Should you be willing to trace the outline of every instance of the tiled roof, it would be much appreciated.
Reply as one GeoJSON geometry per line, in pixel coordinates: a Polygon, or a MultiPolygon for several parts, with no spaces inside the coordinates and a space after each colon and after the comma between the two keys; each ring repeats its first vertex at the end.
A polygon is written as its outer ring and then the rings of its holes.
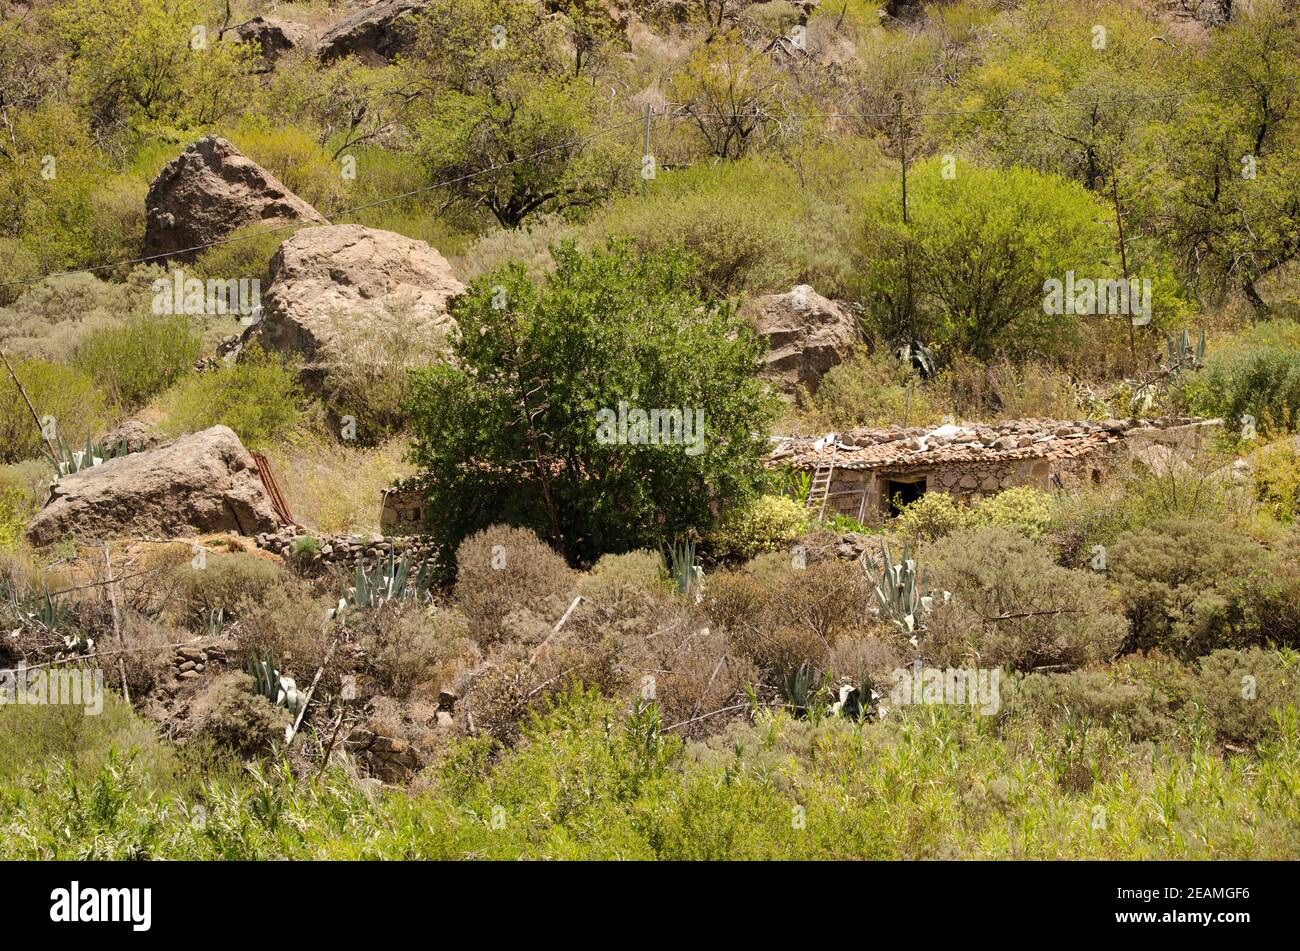
{"type": "Polygon", "coordinates": [[[1129,434],[1145,430],[1166,429],[1202,422],[1197,418],[1177,417],[1148,420],[1067,421],[1044,419],[1005,421],[994,424],[947,424],[939,427],[860,429],[818,436],[773,437],[774,448],[767,460],[768,467],[812,468],[829,462],[842,469],[868,470],[879,468],[931,467],[949,464],[988,463],[1044,458],[1061,459],[1078,457],[1126,438],[1129,434]]]}

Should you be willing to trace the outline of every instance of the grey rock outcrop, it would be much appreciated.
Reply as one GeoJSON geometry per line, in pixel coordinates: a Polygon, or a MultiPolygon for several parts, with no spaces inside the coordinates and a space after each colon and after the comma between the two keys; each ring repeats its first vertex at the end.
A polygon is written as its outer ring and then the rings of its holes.
{"type": "Polygon", "coordinates": [[[61,478],[52,486],[50,500],[35,516],[26,533],[33,545],[49,544],[69,536],[87,540],[145,536],[167,538],[230,531],[249,536],[277,530],[280,524],[258,475],[255,462],[233,431],[221,425],[181,438],[165,446],[110,459],[97,466],[61,478]]]}
{"type": "Polygon", "coordinates": [[[323,217],[276,178],[240,152],[232,143],[221,137],[207,136],[192,144],[162,170],[151,185],[146,198],[147,215],[143,254],[190,262],[197,254],[196,247],[226,238],[236,230],[255,225],[274,226],[296,222],[325,222],[323,217]]]}
{"type": "Polygon", "coordinates": [[[793,393],[798,386],[803,386],[810,392],[814,392],[826,372],[846,359],[859,340],[857,322],[851,314],[837,304],[818,294],[808,285],[799,285],[786,294],[762,296],[747,302],[742,312],[760,336],[766,339],[769,347],[764,375],[774,380],[785,393],[793,393]]]}
{"type": "Polygon", "coordinates": [[[381,0],[372,5],[361,8],[338,22],[322,34],[317,53],[324,62],[352,54],[368,64],[379,64],[412,45],[415,31],[412,16],[427,7],[427,0],[381,0]]]}
{"type": "Polygon", "coordinates": [[[466,290],[441,254],[426,243],[391,232],[350,224],[303,229],[285,241],[271,262],[271,283],[264,295],[263,317],[245,336],[259,340],[265,349],[294,356],[310,368],[322,358],[328,343],[350,344],[372,338],[375,322],[399,322],[403,336],[432,350],[444,345],[456,326],[448,311],[449,301],[466,290]]]}

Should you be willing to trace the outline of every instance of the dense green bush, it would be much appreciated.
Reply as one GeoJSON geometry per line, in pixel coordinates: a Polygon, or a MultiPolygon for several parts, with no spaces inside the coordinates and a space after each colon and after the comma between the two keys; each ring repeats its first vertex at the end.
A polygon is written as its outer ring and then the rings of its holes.
{"type": "Polygon", "coordinates": [[[1059,567],[1045,546],[1007,528],[989,527],[955,532],[925,549],[935,587],[952,593],[946,604],[937,599],[921,639],[921,647],[939,666],[966,664],[1003,665],[1026,671],[1044,667],[1073,668],[1112,659],[1122,646],[1128,628],[1102,578],[1093,572],[1059,567]]]}
{"type": "Polygon", "coordinates": [[[969,507],[960,506],[949,493],[930,492],[903,508],[898,517],[898,529],[905,538],[920,542],[935,541],[959,530],[991,526],[1011,529],[1033,539],[1044,534],[1051,523],[1053,515],[1052,497],[1047,493],[1031,486],[1020,486],[978,500],[969,507]]]}
{"type": "Polygon", "coordinates": [[[133,409],[168,387],[189,370],[201,352],[202,340],[187,316],[174,316],[137,319],[118,327],[106,328],[91,332],[80,341],[76,354],[76,364],[93,378],[115,405],[124,410],[133,409]]]}
{"type": "Polygon", "coordinates": [[[1292,639],[1296,632],[1263,631],[1261,612],[1266,607],[1273,560],[1268,550],[1248,537],[1226,532],[1221,524],[1205,520],[1177,519],[1123,534],[1108,551],[1108,577],[1122,599],[1133,629],[1132,647],[1159,648],[1184,657],[1195,657],[1219,648],[1247,647],[1269,637],[1292,639]]]}
{"type": "Polygon", "coordinates": [[[757,375],[762,344],[730,306],[702,299],[691,289],[693,262],[679,252],[640,256],[626,243],[585,255],[570,245],[553,249],[557,267],[538,287],[518,265],[479,279],[452,306],[460,331],[453,344],[454,363],[414,371],[412,461],[422,468],[432,510],[439,513],[428,528],[447,546],[468,534],[501,520],[543,532],[573,560],[591,560],[606,552],[657,546],[691,531],[706,532],[715,520],[714,499],[744,503],[764,482],[762,463],[776,400],[757,375]],[[664,424],[651,432],[651,412],[664,424]]]}
{"type": "Polygon", "coordinates": [[[816,188],[801,183],[795,169],[768,157],[700,166],[658,175],[648,200],[631,196],[610,204],[588,226],[588,234],[595,240],[607,235],[632,238],[638,248],[651,253],[681,246],[698,259],[697,279],[705,294],[724,297],[743,293],[785,293],[795,284],[808,283],[826,297],[841,294],[847,285],[848,262],[842,250],[848,225],[843,207],[820,196],[816,188]]]}
{"type": "Polygon", "coordinates": [[[294,371],[255,344],[246,350],[238,362],[187,377],[160,396],[163,415],[162,427],[171,434],[199,431],[219,424],[229,426],[249,448],[257,449],[281,439],[304,422],[307,417],[304,394],[298,384],[294,371]]]}
{"type": "Polygon", "coordinates": [[[781,495],[762,495],[746,506],[726,512],[718,525],[706,538],[710,552],[717,557],[736,556],[747,560],[763,552],[775,551],[788,546],[808,528],[808,515],[804,506],[790,497],[781,495]]]}
{"type": "MultiPolygon", "coordinates": [[[[97,435],[109,420],[108,400],[89,375],[77,368],[38,360],[24,360],[14,364],[14,370],[39,418],[52,417],[54,425],[52,435],[72,445],[84,445],[87,438],[97,435]]],[[[6,373],[0,373],[0,463],[11,463],[47,454],[42,432],[12,378],[6,373]]]]}
{"type": "Polygon", "coordinates": [[[1253,326],[1208,356],[1204,368],[1196,373],[1187,386],[1187,400],[1192,411],[1200,415],[1225,418],[1229,434],[1242,432],[1243,417],[1252,416],[1260,433],[1291,431],[1300,425],[1300,324],[1289,320],[1274,320],[1253,326]]]}

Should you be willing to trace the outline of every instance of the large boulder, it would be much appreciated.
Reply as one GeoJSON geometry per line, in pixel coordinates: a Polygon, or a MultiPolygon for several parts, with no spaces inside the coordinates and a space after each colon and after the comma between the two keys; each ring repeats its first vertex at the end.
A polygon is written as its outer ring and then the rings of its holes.
{"type": "Polygon", "coordinates": [[[306,26],[291,21],[257,16],[230,29],[228,36],[233,41],[253,44],[260,50],[264,67],[269,69],[278,57],[285,52],[310,46],[313,34],[306,26]]]}
{"type": "Polygon", "coordinates": [[[296,222],[324,222],[323,217],[270,173],[243,155],[233,144],[221,137],[207,136],[192,144],[161,171],[150,187],[146,199],[147,216],[144,249],[145,256],[162,256],[188,262],[197,255],[196,247],[225,238],[238,229],[256,225],[276,226],[296,222]]]}
{"type": "Polygon", "coordinates": [[[421,11],[428,5],[428,0],[381,0],[349,15],[324,32],[318,47],[318,55],[325,62],[352,54],[367,64],[376,65],[386,61],[412,44],[415,37],[412,15],[421,11]]]}
{"type": "Polygon", "coordinates": [[[271,282],[263,296],[263,319],[252,326],[246,336],[259,340],[265,349],[294,356],[309,370],[326,355],[322,351],[329,342],[360,345],[375,335],[371,332],[381,321],[389,330],[395,321],[412,345],[423,344],[430,349],[445,346],[456,325],[448,312],[449,301],[466,290],[441,254],[426,243],[391,232],[350,224],[303,229],[284,242],[270,263],[271,282]]]}
{"type": "Polygon", "coordinates": [[[801,385],[810,393],[815,391],[822,377],[827,371],[845,360],[859,340],[857,323],[853,316],[836,303],[818,294],[808,285],[799,285],[786,294],[762,296],[748,301],[741,311],[758,334],[765,339],[769,347],[764,375],[775,381],[785,393],[792,394],[801,385]]]}
{"type": "Polygon", "coordinates": [[[101,539],[126,536],[181,537],[205,533],[231,531],[246,535],[277,530],[280,524],[257,472],[255,462],[233,431],[223,425],[181,438],[165,446],[110,459],[97,466],[61,478],[52,486],[50,499],[34,518],[26,533],[32,544],[47,545],[68,536],[101,539]]]}

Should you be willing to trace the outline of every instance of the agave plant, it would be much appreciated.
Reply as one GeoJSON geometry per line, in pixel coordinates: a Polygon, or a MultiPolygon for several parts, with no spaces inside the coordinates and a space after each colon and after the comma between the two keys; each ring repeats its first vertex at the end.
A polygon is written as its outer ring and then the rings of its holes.
{"type": "Polygon", "coordinates": [[[332,611],[332,616],[340,616],[350,610],[369,610],[403,598],[426,599],[432,583],[432,569],[430,561],[423,562],[413,576],[411,556],[405,553],[399,561],[392,551],[369,569],[363,561],[358,563],[352,585],[342,591],[338,607],[332,611]]]}
{"type": "Polygon", "coordinates": [[[306,695],[297,689],[294,679],[283,675],[268,654],[261,658],[254,657],[250,659],[248,672],[254,681],[255,692],[264,697],[274,705],[285,708],[288,712],[296,717],[306,705],[306,695]]]}
{"type": "Polygon", "coordinates": [[[916,341],[912,341],[902,345],[895,351],[895,355],[899,361],[916,370],[924,380],[928,381],[934,379],[937,369],[933,351],[928,347],[916,341]]]}
{"type": "Polygon", "coordinates": [[[1176,372],[1186,367],[1196,368],[1203,364],[1206,351],[1206,337],[1203,329],[1199,334],[1195,347],[1192,343],[1190,332],[1185,327],[1179,338],[1172,334],[1166,334],[1167,353],[1166,368],[1176,372]]]}
{"type": "Polygon", "coordinates": [[[694,589],[698,600],[702,595],[702,570],[696,563],[696,542],[688,536],[681,540],[673,542],[669,549],[667,559],[670,566],[670,572],[679,595],[687,595],[694,589]]]}
{"type": "MultiPolygon", "coordinates": [[[[880,576],[874,587],[877,605],[881,618],[890,622],[901,632],[910,635],[921,629],[923,615],[933,607],[933,596],[924,594],[926,574],[909,555],[909,546],[904,544],[900,562],[894,563],[887,545],[882,547],[882,566],[880,576]]],[[[944,601],[950,596],[945,591],[944,601]]]]}
{"type": "Polygon", "coordinates": [[[797,669],[787,674],[785,678],[784,689],[786,697],[796,713],[817,713],[819,709],[817,703],[817,695],[825,686],[825,680],[810,662],[804,661],[797,669]]]}
{"type": "Polygon", "coordinates": [[[55,455],[52,461],[59,476],[73,474],[99,465],[106,460],[126,455],[130,452],[125,440],[121,440],[115,445],[97,443],[89,437],[83,449],[74,449],[59,435],[53,447],[55,455]]]}

